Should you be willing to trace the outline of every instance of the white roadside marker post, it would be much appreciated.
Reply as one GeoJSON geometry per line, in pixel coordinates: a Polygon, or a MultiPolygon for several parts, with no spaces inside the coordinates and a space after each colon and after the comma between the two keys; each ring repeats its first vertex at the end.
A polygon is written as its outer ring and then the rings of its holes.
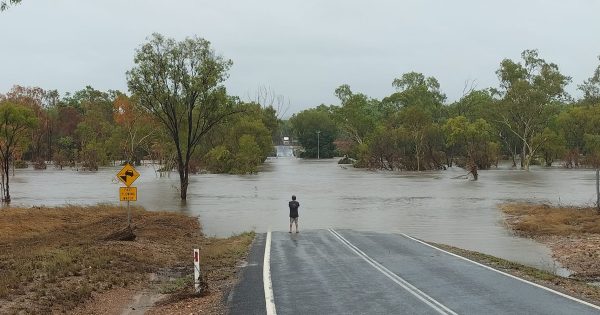
{"type": "Polygon", "coordinates": [[[201,289],[200,282],[201,282],[200,275],[199,253],[199,249],[194,249],[194,283],[195,293],[199,294],[201,289]]]}
{"type": "Polygon", "coordinates": [[[597,169],[596,172],[596,184],[597,200],[596,204],[597,208],[597,213],[600,214],[600,169],[597,169]]]}

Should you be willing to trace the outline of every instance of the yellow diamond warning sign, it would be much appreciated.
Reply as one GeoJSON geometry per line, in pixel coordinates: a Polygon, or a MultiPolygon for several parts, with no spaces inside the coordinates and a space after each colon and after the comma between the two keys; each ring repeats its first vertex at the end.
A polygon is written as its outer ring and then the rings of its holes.
{"type": "Polygon", "coordinates": [[[131,165],[130,164],[126,164],[117,175],[117,178],[122,182],[128,187],[137,179],[140,175],[135,168],[131,165]]]}
{"type": "Polygon", "coordinates": [[[119,192],[120,197],[120,201],[137,201],[137,187],[120,187],[119,192]]]}

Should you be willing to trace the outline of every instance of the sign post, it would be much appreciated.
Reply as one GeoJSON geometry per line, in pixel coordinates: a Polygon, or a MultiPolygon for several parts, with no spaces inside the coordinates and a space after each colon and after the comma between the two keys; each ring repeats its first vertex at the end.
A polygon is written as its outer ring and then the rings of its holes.
{"type": "Polygon", "coordinates": [[[129,227],[131,224],[130,201],[137,201],[137,187],[130,187],[131,185],[140,175],[134,167],[128,163],[120,170],[116,177],[127,186],[125,187],[120,187],[119,191],[120,201],[127,201],[128,223],[129,227]]]}
{"type": "Polygon", "coordinates": [[[195,293],[200,293],[201,288],[200,285],[200,273],[199,254],[199,249],[194,249],[194,287],[195,293]]]}

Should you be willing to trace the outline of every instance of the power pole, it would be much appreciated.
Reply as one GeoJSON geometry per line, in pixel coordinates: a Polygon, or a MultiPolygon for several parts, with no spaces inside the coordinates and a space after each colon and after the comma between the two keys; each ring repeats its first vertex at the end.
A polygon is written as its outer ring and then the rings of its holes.
{"type": "Polygon", "coordinates": [[[317,159],[320,159],[320,132],[322,131],[317,131],[317,138],[318,142],[317,147],[317,159]]]}

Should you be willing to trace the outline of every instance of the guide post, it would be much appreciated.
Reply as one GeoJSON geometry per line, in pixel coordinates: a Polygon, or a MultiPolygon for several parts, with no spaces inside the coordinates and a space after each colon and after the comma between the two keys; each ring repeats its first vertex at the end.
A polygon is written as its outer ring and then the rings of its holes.
{"type": "Polygon", "coordinates": [[[600,213],[600,169],[597,169],[596,172],[596,208],[598,212],[599,215],[600,213]]]}
{"type": "Polygon", "coordinates": [[[200,293],[200,273],[199,254],[199,249],[194,249],[194,287],[195,293],[200,293]]]}

